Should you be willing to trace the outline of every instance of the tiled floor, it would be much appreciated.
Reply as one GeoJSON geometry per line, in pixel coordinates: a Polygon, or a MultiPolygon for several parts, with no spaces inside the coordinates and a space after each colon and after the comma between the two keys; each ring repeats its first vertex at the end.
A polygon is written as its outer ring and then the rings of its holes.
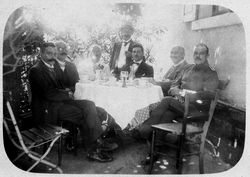
{"type": "MultiPolygon", "coordinates": [[[[69,174],[146,174],[147,166],[141,165],[141,161],[144,160],[147,155],[148,149],[148,144],[141,142],[136,142],[119,149],[113,152],[114,161],[107,163],[101,163],[93,161],[88,161],[86,158],[86,152],[81,148],[78,149],[78,155],[76,156],[72,153],[64,151],[63,154],[63,163],[61,167],[64,173],[69,174]]],[[[231,166],[222,161],[220,158],[215,158],[211,156],[208,150],[206,151],[204,162],[205,173],[216,173],[224,171],[231,168],[231,166]]],[[[170,158],[161,157],[155,164],[153,172],[155,174],[171,174],[176,173],[175,168],[175,161],[170,158]]],[[[189,157],[183,160],[184,164],[183,169],[184,174],[199,174],[198,161],[198,156],[192,156],[194,157],[189,157]]],[[[56,173],[56,171],[48,168],[43,165],[39,165],[32,171],[42,173],[56,173]]],[[[55,148],[48,157],[53,161],[56,162],[57,158],[57,152],[55,148]]],[[[22,167],[24,164],[22,162],[22,167]]],[[[30,162],[26,160],[26,162],[30,162]]]]}

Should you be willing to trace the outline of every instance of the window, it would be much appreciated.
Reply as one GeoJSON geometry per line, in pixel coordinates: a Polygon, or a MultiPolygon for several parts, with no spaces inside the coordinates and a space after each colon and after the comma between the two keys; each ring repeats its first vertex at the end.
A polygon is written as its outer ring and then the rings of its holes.
{"type": "Polygon", "coordinates": [[[196,30],[212,28],[226,26],[238,24],[242,23],[241,22],[237,15],[231,10],[227,8],[221,6],[213,5],[184,5],[183,17],[183,21],[186,22],[191,22],[191,26],[192,30],[196,30]]]}

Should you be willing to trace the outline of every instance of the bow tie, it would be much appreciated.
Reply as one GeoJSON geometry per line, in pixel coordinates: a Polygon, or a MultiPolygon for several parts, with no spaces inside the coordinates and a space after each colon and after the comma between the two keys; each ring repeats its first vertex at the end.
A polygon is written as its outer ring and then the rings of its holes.
{"type": "Polygon", "coordinates": [[[140,65],[140,63],[134,62],[133,63],[133,64],[140,65]]]}

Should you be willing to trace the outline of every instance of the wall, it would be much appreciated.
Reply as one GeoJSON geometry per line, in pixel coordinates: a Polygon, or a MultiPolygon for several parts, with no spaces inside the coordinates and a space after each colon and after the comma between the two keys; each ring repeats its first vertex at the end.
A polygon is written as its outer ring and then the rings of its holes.
{"type": "Polygon", "coordinates": [[[169,53],[172,47],[176,45],[183,45],[186,50],[186,60],[191,63],[193,63],[193,59],[192,57],[194,44],[195,45],[200,42],[207,44],[210,50],[210,55],[209,62],[211,66],[215,68],[218,73],[219,79],[226,79],[230,76],[230,82],[227,88],[222,92],[221,99],[233,104],[237,106],[244,107],[244,109],[246,105],[245,101],[246,93],[246,67],[245,34],[243,25],[241,24],[223,27],[212,28],[208,29],[198,30],[195,31],[191,30],[191,22],[183,22],[183,5],[168,5],[164,14],[166,19],[165,23],[168,28],[168,35],[167,33],[164,46],[166,54],[168,59],[161,59],[162,62],[170,62],[169,53]]]}

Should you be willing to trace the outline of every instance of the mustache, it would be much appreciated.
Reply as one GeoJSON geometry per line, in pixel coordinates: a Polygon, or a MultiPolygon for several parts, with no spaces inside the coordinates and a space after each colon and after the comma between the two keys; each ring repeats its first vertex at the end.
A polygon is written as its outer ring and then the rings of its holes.
{"type": "Polygon", "coordinates": [[[51,59],[46,60],[50,62],[52,61],[56,61],[56,59],[55,58],[51,58],[51,59]]]}

